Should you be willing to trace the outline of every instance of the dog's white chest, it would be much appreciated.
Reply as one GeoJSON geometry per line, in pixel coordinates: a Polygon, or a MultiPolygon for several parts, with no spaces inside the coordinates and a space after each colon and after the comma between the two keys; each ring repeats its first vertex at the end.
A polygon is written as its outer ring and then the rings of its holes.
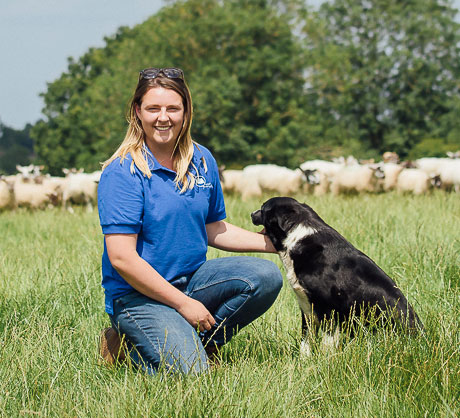
{"type": "Polygon", "coordinates": [[[304,313],[310,315],[312,311],[311,304],[303,288],[299,283],[294,271],[294,266],[292,260],[287,253],[288,252],[279,253],[286,271],[286,276],[291,287],[296,295],[299,306],[304,313]]]}
{"type": "Polygon", "coordinates": [[[315,229],[303,225],[299,225],[292,231],[291,231],[283,243],[283,247],[287,250],[279,252],[280,257],[286,270],[286,276],[297,298],[299,306],[304,314],[311,315],[312,313],[312,307],[308,297],[305,292],[302,286],[301,286],[295,273],[293,261],[289,254],[291,249],[296,245],[298,241],[309,235],[316,233],[315,229]]]}

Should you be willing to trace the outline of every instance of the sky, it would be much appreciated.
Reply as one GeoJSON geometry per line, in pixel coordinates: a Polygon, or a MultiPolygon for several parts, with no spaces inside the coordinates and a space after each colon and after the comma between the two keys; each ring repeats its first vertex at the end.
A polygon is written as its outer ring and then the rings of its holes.
{"type": "Polygon", "coordinates": [[[33,123],[42,117],[43,101],[39,94],[46,91],[48,83],[53,81],[67,70],[68,57],[80,58],[91,47],[101,47],[105,45],[104,37],[113,35],[121,25],[131,27],[144,21],[166,4],[160,0],[0,0],[0,120],[4,125],[20,130],[28,123],[33,123]]]}
{"type": "MultiPolygon", "coordinates": [[[[162,0],[0,0],[0,120],[4,125],[17,129],[23,129],[28,122],[32,124],[42,117],[43,99],[38,95],[46,91],[48,83],[52,82],[67,70],[68,56],[77,59],[91,47],[101,47],[105,46],[104,37],[113,35],[121,25],[131,27],[144,21],[167,3],[162,0]]],[[[325,0],[311,0],[307,3],[316,7],[325,0]]],[[[454,7],[460,10],[460,0],[453,0],[454,7]]]]}

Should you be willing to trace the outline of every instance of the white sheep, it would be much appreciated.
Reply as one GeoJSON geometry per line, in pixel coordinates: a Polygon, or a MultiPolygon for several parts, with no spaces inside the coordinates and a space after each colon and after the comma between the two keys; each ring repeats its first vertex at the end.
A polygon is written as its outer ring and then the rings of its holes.
{"type": "Polygon", "coordinates": [[[98,170],[87,174],[90,179],[98,184],[100,180],[100,178],[102,174],[102,170],[98,170]]]}
{"type": "Polygon", "coordinates": [[[454,152],[450,151],[446,152],[446,155],[449,157],[447,158],[454,159],[460,159],[460,150],[458,150],[454,152]]]}
{"type": "Polygon", "coordinates": [[[21,181],[23,178],[21,174],[16,174],[12,175],[2,176],[3,181],[5,181],[10,187],[11,185],[11,189],[13,189],[14,185],[17,181],[21,181]]]}
{"type": "Polygon", "coordinates": [[[397,164],[399,161],[399,156],[397,153],[388,151],[383,153],[382,158],[384,163],[393,163],[397,164]]]}
{"type": "Polygon", "coordinates": [[[399,175],[397,180],[396,189],[400,192],[404,193],[405,192],[412,193],[416,195],[424,194],[430,190],[434,187],[440,187],[440,180],[438,175],[431,175],[431,176],[422,170],[417,168],[408,168],[402,170],[399,175]]]}
{"type": "Polygon", "coordinates": [[[63,208],[73,213],[73,210],[70,204],[85,205],[89,212],[93,211],[93,206],[97,200],[97,186],[102,172],[98,171],[92,173],[74,172],[72,170],[64,169],[62,171],[66,174],[63,192],[62,201],[63,208]]]}
{"type": "Polygon", "coordinates": [[[387,163],[383,163],[382,167],[385,177],[383,181],[383,187],[384,191],[390,191],[395,189],[397,183],[398,177],[404,167],[398,164],[391,162],[387,163]]]}
{"type": "Polygon", "coordinates": [[[43,183],[37,183],[21,179],[15,181],[13,186],[14,196],[14,203],[16,207],[42,208],[56,206],[58,203],[62,194],[62,181],[58,178],[48,177],[43,179],[43,183]]]}
{"type": "Polygon", "coordinates": [[[442,164],[440,169],[439,174],[441,180],[442,188],[446,190],[453,190],[458,194],[460,191],[460,159],[450,159],[443,164],[442,164]]]}
{"type": "Polygon", "coordinates": [[[41,170],[43,170],[44,166],[42,165],[38,166],[38,165],[31,164],[27,166],[16,165],[17,170],[24,180],[33,180],[40,176],[41,174],[41,170]]]}
{"type": "Polygon", "coordinates": [[[240,185],[240,191],[243,201],[251,197],[260,197],[263,191],[271,191],[283,195],[289,195],[299,192],[306,180],[305,175],[301,169],[292,170],[288,168],[271,164],[248,165],[243,169],[243,173],[240,185]]]}
{"type": "Polygon", "coordinates": [[[305,170],[304,173],[307,179],[307,180],[303,187],[303,191],[306,193],[310,193],[316,196],[321,196],[328,193],[329,189],[330,181],[328,176],[316,170],[305,170]]]}
{"type": "Polygon", "coordinates": [[[13,201],[13,187],[4,177],[0,176],[0,210],[8,208],[12,205],[13,201]]]}
{"type": "Polygon", "coordinates": [[[345,159],[340,162],[334,162],[322,160],[312,160],[306,161],[300,164],[300,169],[304,170],[316,170],[320,173],[325,174],[330,179],[335,176],[336,173],[345,166],[345,159]]]}
{"type": "Polygon", "coordinates": [[[330,189],[333,194],[337,195],[341,193],[372,192],[379,192],[383,186],[384,172],[380,166],[369,166],[353,165],[344,167],[336,173],[331,182],[330,189]]]}
{"type": "MultiPolygon", "coordinates": [[[[331,183],[336,173],[340,171],[347,163],[346,159],[343,157],[337,159],[333,162],[319,159],[306,161],[300,165],[300,168],[305,171],[308,170],[315,170],[319,175],[319,184],[308,188],[314,195],[319,196],[323,195],[329,192],[331,183]]],[[[349,161],[350,165],[356,165],[350,161],[349,161]]]]}
{"type": "MultiPolygon", "coordinates": [[[[344,165],[358,165],[359,163],[358,159],[351,155],[350,155],[345,158],[344,156],[336,157],[332,158],[332,162],[337,164],[344,165]]],[[[315,161],[322,161],[320,160],[312,160],[315,161]]]]}
{"type": "Polygon", "coordinates": [[[256,177],[244,176],[239,184],[238,191],[241,195],[242,200],[245,201],[251,198],[256,197],[261,197],[263,191],[256,177]]]}
{"type": "Polygon", "coordinates": [[[222,178],[221,184],[223,191],[228,192],[239,192],[239,189],[243,174],[243,170],[238,170],[231,169],[227,170],[223,170],[221,174],[222,178]]]}
{"type": "Polygon", "coordinates": [[[415,160],[416,169],[417,167],[429,175],[439,175],[442,166],[447,162],[452,161],[450,158],[427,157],[415,160]]]}

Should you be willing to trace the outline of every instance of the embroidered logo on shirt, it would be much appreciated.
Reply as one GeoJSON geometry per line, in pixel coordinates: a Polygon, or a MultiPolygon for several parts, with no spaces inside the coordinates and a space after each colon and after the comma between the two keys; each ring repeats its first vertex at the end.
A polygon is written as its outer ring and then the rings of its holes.
{"type": "Polygon", "coordinates": [[[199,176],[195,176],[195,183],[197,187],[206,188],[212,188],[213,186],[212,184],[206,181],[205,177],[198,175],[199,176]]]}

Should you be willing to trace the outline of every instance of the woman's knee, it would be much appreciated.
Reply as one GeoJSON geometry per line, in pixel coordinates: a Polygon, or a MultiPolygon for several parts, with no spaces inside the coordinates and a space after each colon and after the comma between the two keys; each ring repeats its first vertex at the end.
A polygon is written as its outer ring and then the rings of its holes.
{"type": "Polygon", "coordinates": [[[206,356],[196,331],[176,311],[169,307],[147,299],[140,295],[136,300],[120,301],[115,304],[115,314],[110,316],[112,323],[120,333],[125,335],[133,350],[131,357],[135,364],[151,374],[163,366],[172,371],[186,373],[198,373],[207,369],[206,356]]]}
{"type": "Polygon", "coordinates": [[[276,298],[282,287],[283,283],[283,278],[279,268],[276,264],[269,260],[255,258],[254,266],[251,273],[250,279],[252,284],[259,294],[276,298]]]}
{"type": "Polygon", "coordinates": [[[129,343],[130,349],[130,356],[134,364],[150,374],[155,374],[158,370],[164,368],[167,372],[188,374],[189,373],[199,373],[204,371],[208,368],[206,355],[196,332],[190,326],[190,330],[176,330],[171,327],[164,329],[162,336],[157,333],[152,334],[150,330],[145,328],[137,331],[127,330],[129,334],[124,333],[129,343]]]}

